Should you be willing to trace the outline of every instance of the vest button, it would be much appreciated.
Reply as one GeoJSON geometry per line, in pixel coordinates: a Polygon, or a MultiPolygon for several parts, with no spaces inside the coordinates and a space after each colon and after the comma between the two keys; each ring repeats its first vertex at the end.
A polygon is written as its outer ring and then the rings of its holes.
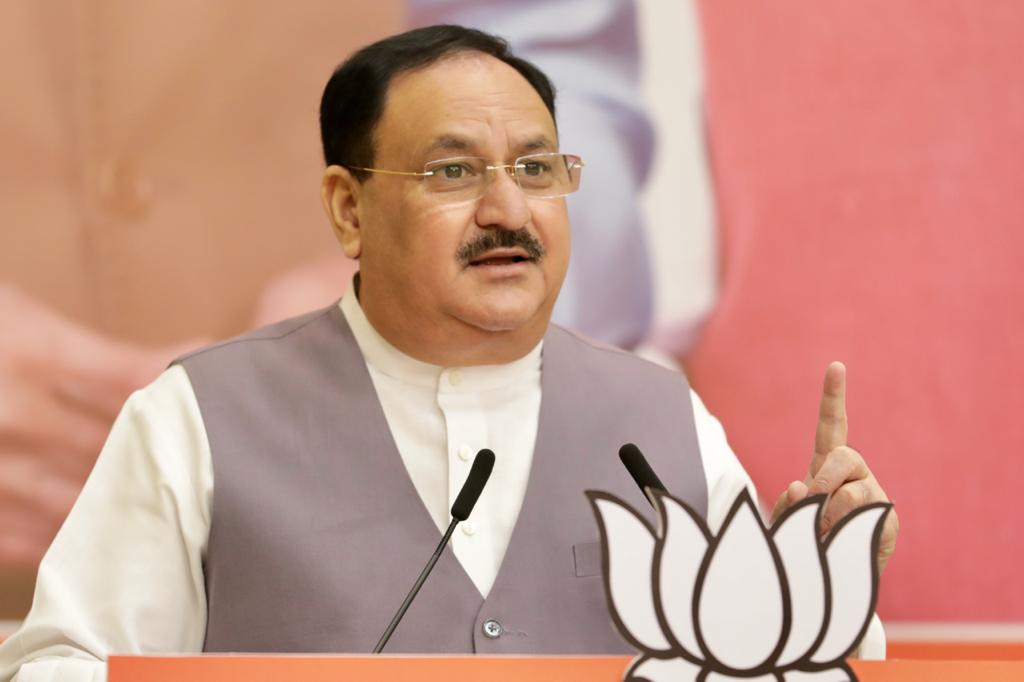
{"type": "Polygon", "coordinates": [[[496,639],[500,637],[503,631],[502,627],[499,621],[492,619],[487,619],[482,625],[482,629],[485,636],[491,639],[496,639]]]}

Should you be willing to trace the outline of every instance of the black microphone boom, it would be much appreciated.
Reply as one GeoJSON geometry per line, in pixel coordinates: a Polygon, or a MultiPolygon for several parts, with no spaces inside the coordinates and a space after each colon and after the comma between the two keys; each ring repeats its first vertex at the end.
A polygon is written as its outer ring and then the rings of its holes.
{"type": "Polygon", "coordinates": [[[654,472],[644,456],[636,445],[632,443],[626,443],[619,450],[619,458],[638,486],[654,507],[654,502],[650,491],[667,492],[665,486],[654,472]]]}
{"type": "Polygon", "coordinates": [[[381,652],[432,570],[450,539],[458,523],[467,519],[471,513],[492,471],[496,455],[489,449],[482,449],[477,454],[467,477],[451,509],[452,520],[437,548],[424,568],[373,650],[374,655],[381,652]]]}

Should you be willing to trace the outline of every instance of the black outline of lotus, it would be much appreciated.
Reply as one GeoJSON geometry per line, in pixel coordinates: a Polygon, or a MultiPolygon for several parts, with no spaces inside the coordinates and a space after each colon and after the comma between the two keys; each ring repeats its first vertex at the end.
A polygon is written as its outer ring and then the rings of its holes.
{"type": "MultiPolygon", "coordinates": [[[[735,499],[717,536],[711,533],[703,518],[682,501],[668,494],[654,491],[653,497],[659,520],[657,532],[647,520],[616,496],[600,491],[585,491],[599,526],[602,543],[602,568],[606,597],[612,621],[622,637],[640,652],[624,674],[623,680],[681,680],[680,675],[702,682],[713,673],[729,679],[772,679],[784,682],[786,672],[794,672],[807,680],[819,678],[812,673],[824,673],[822,680],[857,679],[845,660],[856,648],[868,628],[877,603],[879,579],[877,557],[884,521],[892,504],[874,503],[859,508],[842,519],[823,541],[817,533],[827,496],[821,495],[809,497],[787,509],[770,530],[765,527],[748,491],[744,489],[735,499]],[[781,630],[773,650],[758,665],[732,666],[716,657],[705,638],[700,618],[700,605],[709,568],[717,550],[743,507],[751,513],[771,555],[782,601],[781,630]],[[679,614],[667,615],[662,600],[662,558],[672,532],[668,508],[671,503],[677,504],[704,536],[706,543],[689,599],[691,603],[689,618],[697,646],[686,648],[670,623],[679,624],[679,614]],[[844,530],[864,515],[879,509],[883,510],[876,518],[865,560],[870,564],[871,595],[861,623],[853,637],[844,636],[854,621],[847,617],[833,632],[833,575],[841,579],[848,570],[842,566],[830,567],[826,553],[844,530]],[[794,655],[787,645],[793,632],[793,601],[784,561],[774,538],[797,517],[793,532],[811,533],[812,539],[803,536],[801,543],[813,546],[821,576],[822,613],[816,636],[808,628],[817,621],[803,617],[801,636],[807,640],[809,630],[814,638],[805,647],[800,640],[795,640],[804,650],[794,655]],[[633,516],[651,536],[654,546],[650,559],[650,579],[645,586],[638,585],[617,600],[613,597],[610,576],[610,540],[604,517],[598,505],[602,500],[616,505],[633,516]],[[654,648],[643,643],[625,623],[615,601],[625,605],[624,598],[652,599],[658,626],[668,647],[654,648]],[[828,649],[841,652],[822,661],[816,656],[830,634],[843,636],[837,647],[834,635],[828,649]],[[658,662],[680,666],[661,675],[639,670],[641,666],[656,668],[658,662]],[[809,508],[813,508],[813,524],[809,523],[809,508]],[[782,654],[787,654],[785,662],[778,664],[782,654]]],[[[736,619],[743,616],[742,606],[737,605],[736,619]]],[[[816,586],[801,591],[802,595],[811,594],[816,586]]]]}

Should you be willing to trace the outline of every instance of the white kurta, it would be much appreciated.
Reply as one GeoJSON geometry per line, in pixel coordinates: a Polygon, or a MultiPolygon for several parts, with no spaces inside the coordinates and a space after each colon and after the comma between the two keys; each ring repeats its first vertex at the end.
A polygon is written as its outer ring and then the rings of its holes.
{"type": "MultiPolygon", "coordinates": [[[[105,657],[110,653],[201,652],[207,617],[203,569],[215,486],[210,449],[199,408],[185,369],[175,365],[127,401],[79,498],[41,564],[33,607],[22,628],[0,647],[0,681],[11,677],[25,661],[17,682],[96,681],[105,678],[105,657]]],[[[450,523],[449,511],[477,451],[485,446],[497,453],[496,465],[470,520],[452,537],[454,553],[482,595],[486,596],[498,572],[526,491],[538,422],[541,394],[541,344],[520,360],[506,365],[444,368],[417,361],[392,347],[370,325],[351,290],[339,304],[361,350],[399,452],[420,497],[441,532],[450,523]]],[[[708,524],[716,532],[740,489],[754,487],[727,442],[721,424],[709,414],[696,394],[691,394],[697,433],[708,489],[708,524]]],[[[863,656],[884,657],[884,635],[876,618],[861,650],[863,656]]],[[[620,444],[609,444],[609,458],[620,444]]]]}

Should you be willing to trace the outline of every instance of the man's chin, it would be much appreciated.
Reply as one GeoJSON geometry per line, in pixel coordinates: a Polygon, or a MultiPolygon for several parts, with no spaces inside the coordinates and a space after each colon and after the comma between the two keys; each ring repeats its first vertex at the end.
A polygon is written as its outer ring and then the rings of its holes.
{"type": "Polygon", "coordinates": [[[448,298],[453,305],[449,310],[463,322],[482,331],[493,333],[514,333],[520,331],[535,334],[538,329],[545,330],[554,304],[540,272],[529,272],[527,276],[503,281],[473,282],[471,286],[464,287],[458,299],[448,298]]]}
{"type": "Polygon", "coordinates": [[[523,329],[528,326],[533,319],[532,317],[509,313],[495,314],[483,316],[474,316],[463,321],[474,327],[488,333],[514,333],[523,329]]]}
{"type": "Polygon", "coordinates": [[[539,325],[545,329],[551,312],[544,316],[541,307],[535,303],[527,304],[520,303],[515,305],[480,305],[466,311],[459,317],[463,322],[485,332],[498,334],[503,333],[513,334],[521,331],[525,332],[533,330],[539,325]]]}

